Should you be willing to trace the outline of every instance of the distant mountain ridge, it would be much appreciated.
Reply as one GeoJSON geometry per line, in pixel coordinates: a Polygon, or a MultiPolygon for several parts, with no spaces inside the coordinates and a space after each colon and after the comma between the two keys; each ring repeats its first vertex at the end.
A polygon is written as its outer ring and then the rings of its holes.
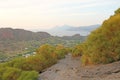
{"type": "Polygon", "coordinates": [[[58,26],[55,27],[51,29],[45,30],[41,30],[47,32],[55,36],[69,36],[77,34],[79,34],[83,36],[86,36],[90,34],[90,32],[94,30],[100,26],[99,24],[95,24],[97,25],[84,26],[76,27],[68,25],[58,26]]]}
{"type": "Polygon", "coordinates": [[[100,26],[101,25],[96,24],[96,25],[85,26],[77,27],[73,27],[68,29],[68,30],[73,31],[81,31],[79,30],[90,31],[88,32],[92,31],[100,26]]]}
{"type": "Polygon", "coordinates": [[[51,30],[67,30],[71,28],[73,28],[73,26],[68,25],[64,25],[62,26],[57,26],[52,28],[51,30]]]}

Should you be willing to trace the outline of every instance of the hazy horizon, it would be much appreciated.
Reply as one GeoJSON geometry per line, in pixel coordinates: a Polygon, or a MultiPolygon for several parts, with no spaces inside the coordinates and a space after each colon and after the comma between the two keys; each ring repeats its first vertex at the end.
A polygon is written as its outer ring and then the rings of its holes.
{"type": "Polygon", "coordinates": [[[55,0],[0,0],[0,28],[10,27],[13,28],[28,29],[26,30],[35,29],[48,29],[56,26],[60,26],[65,24],[73,26],[85,26],[97,24],[100,24],[111,15],[113,15],[115,10],[119,8],[120,6],[120,0],[83,0],[68,0],[70,1],[64,0],[57,1],[55,0]]]}

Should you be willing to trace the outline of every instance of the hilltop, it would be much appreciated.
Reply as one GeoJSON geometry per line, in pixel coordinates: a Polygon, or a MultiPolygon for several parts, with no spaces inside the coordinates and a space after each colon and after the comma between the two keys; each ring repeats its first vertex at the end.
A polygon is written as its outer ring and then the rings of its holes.
{"type": "Polygon", "coordinates": [[[40,40],[51,37],[51,35],[49,33],[45,32],[33,32],[22,29],[18,29],[6,28],[1,28],[0,31],[0,41],[5,41],[9,40],[14,41],[25,41],[36,40],[40,40]]]}

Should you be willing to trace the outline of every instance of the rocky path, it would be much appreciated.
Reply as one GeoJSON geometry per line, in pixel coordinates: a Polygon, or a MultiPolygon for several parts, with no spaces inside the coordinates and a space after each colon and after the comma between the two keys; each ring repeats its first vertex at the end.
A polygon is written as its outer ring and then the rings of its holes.
{"type": "Polygon", "coordinates": [[[116,62],[111,64],[104,65],[90,66],[86,66],[86,67],[81,65],[79,56],[78,58],[72,58],[70,54],[66,56],[66,58],[61,60],[56,64],[49,68],[44,72],[40,74],[40,76],[39,80],[120,80],[120,62],[116,62]]]}

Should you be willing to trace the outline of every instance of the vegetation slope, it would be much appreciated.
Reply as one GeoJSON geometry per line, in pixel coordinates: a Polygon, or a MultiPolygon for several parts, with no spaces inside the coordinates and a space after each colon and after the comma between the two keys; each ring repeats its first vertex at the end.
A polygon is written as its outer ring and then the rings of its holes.
{"type": "Polygon", "coordinates": [[[35,55],[32,55],[28,57],[18,57],[10,61],[2,63],[0,63],[0,80],[38,80],[38,76],[39,74],[37,73],[40,73],[45,69],[56,63],[58,59],[64,58],[66,54],[67,54],[69,50],[62,45],[53,46],[46,44],[44,45],[43,45],[39,48],[37,50],[35,55]]]}
{"type": "Polygon", "coordinates": [[[33,32],[21,29],[4,28],[3,28],[0,28],[0,55],[4,57],[0,57],[0,62],[8,60],[7,58],[6,60],[6,57],[13,58],[14,56],[18,56],[19,55],[31,53],[35,51],[40,45],[47,44],[55,45],[60,44],[64,44],[64,46],[72,46],[82,42],[86,37],[82,36],[78,34],[71,36],[66,36],[60,37],[56,36],[52,36],[48,33],[44,32],[33,32]]]}
{"type": "Polygon", "coordinates": [[[114,15],[113,16],[109,16],[111,17],[107,20],[105,20],[101,26],[90,34],[85,42],[83,43],[82,48],[82,62],[85,64],[92,64],[109,63],[120,60],[120,8],[117,10],[116,10],[114,15]]]}

